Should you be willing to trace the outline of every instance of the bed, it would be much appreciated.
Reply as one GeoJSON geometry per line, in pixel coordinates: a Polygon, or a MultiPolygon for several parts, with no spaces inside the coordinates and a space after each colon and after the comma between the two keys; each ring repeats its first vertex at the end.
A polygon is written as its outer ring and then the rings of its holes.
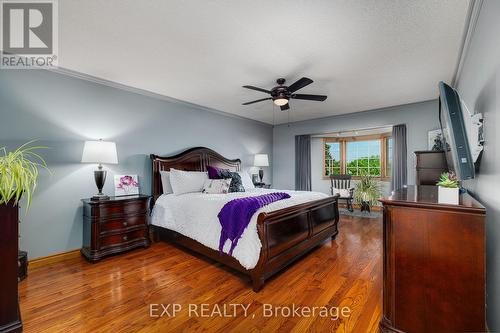
{"type": "Polygon", "coordinates": [[[292,198],[272,203],[256,212],[231,256],[216,249],[217,232],[216,213],[225,202],[234,198],[264,194],[279,190],[253,189],[244,193],[216,194],[189,193],[177,196],[173,194],[163,195],[160,171],[173,169],[189,171],[205,171],[208,165],[235,171],[241,171],[241,161],[237,159],[229,159],[208,148],[196,147],[173,156],[165,156],[151,155],[152,167],[152,194],[153,214],[151,227],[155,240],[173,242],[248,275],[252,281],[253,290],[257,292],[262,288],[266,279],[283,269],[329,238],[334,238],[338,233],[337,225],[339,217],[337,196],[328,196],[313,192],[305,192],[287,191],[292,198]],[[215,233],[210,237],[203,234],[215,233]],[[197,228],[188,228],[194,224],[197,228]]]}

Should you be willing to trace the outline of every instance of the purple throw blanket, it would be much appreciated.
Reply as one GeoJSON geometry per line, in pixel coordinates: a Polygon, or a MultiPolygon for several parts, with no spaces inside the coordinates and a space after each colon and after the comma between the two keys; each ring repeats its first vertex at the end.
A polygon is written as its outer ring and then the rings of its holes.
{"type": "Polygon", "coordinates": [[[258,196],[234,199],[225,204],[218,215],[222,228],[219,245],[219,251],[222,252],[225,242],[229,239],[232,243],[228,254],[231,255],[239,240],[255,212],[259,209],[269,204],[279,200],[290,198],[289,194],[281,192],[277,192],[258,196]]]}

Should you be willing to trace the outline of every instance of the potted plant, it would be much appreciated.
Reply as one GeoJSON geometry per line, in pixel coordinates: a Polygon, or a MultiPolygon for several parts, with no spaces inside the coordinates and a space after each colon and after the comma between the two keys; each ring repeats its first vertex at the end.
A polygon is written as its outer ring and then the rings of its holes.
{"type": "Polygon", "coordinates": [[[378,202],[378,200],[381,196],[381,192],[380,187],[377,181],[372,177],[368,175],[363,175],[360,180],[355,186],[354,197],[355,202],[361,205],[361,211],[366,211],[370,212],[370,207],[376,205],[378,202]]]}
{"type": "Polygon", "coordinates": [[[438,186],[438,203],[446,204],[450,204],[459,205],[459,183],[454,172],[449,173],[442,173],[440,177],[439,181],[436,185],[438,186]]]}
{"type": "Polygon", "coordinates": [[[18,303],[18,291],[17,287],[18,281],[18,205],[22,196],[26,198],[26,211],[28,210],[38,181],[39,169],[47,167],[45,161],[36,151],[46,147],[32,146],[33,140],[11,152],[7,152],[6,148],[0,148],[0,261],[0,293],[2,300],[0,304],[0,332],[20,331],[22,327],[18,303]]]}

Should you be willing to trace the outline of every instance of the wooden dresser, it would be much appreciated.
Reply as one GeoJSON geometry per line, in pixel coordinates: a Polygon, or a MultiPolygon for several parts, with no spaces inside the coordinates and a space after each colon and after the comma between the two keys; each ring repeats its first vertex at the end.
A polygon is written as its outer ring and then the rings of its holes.
{"type": "Polygon", "coordinates": [[[416,159],[416,185],[434,185],[438,182],[440,175],[448,170],[445,154],[443,151],[415,151],[416,159]]]}
{"type": "Polygon", "coordinates": [[[148,227],[149,219],[150,196],[142,195],[134,195],[132,196],[112,197],[108,200],[102,201],[93,201],[89,199],[83,199],[83,246],[80,252],[90,261],[97,261],[107,255],[118,253],[138,247],[146,247],[150,245],[149,231],[148,227]]]}
{"type": "Polygon", "coordinates": [[[486,332],[485,315],[485,208],[468,194],[461,195],[460,205],[443,205],[437,203],[438,190],[436,186],[412,186],[396,192],[391,197],[381,200],[383,204],[384,220],[383,315],[380,325],[381,332],[486,332]]]}

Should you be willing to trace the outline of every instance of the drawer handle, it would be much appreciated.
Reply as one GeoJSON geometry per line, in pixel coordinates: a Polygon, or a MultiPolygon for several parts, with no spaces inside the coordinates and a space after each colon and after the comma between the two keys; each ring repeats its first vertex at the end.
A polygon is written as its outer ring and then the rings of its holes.
{"type": "Polygon", "coordinates": [[[126,234],[124,237],[123,235],[123,239],[125,242],[128,238],[128,237],[126,234]]]}
{"type": "Polygon", "coordinates": [[[123,222],[123,226],[125,227],[129,224],[127,222],[123,222]]]}

